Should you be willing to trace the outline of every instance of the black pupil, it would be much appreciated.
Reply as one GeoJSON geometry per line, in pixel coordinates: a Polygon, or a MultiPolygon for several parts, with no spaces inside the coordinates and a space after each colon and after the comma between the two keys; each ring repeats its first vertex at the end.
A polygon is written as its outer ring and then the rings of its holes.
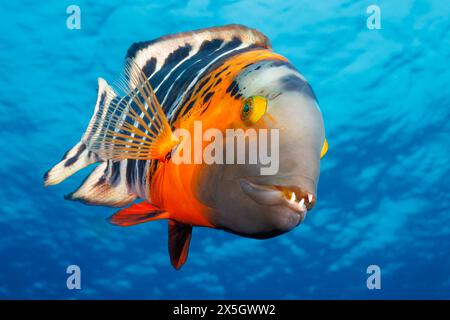
{"type": "Polygon", "coordinates": [[[248,113],[250,111],[250,107],[247,103],[245,104],[243,109],[244,113],[248,113]]]}

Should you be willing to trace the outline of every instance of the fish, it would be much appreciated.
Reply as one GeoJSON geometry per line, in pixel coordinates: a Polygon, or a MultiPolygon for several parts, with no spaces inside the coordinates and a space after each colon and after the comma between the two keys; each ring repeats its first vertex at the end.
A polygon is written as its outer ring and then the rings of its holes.
{"type": "MultiPolygon", "coordinates": [[[[133,43],[127,51],[123,74],[114,86],[98,77],[98,91],[93,115],[82,137],[44,177],[44,186],[58,184],[83,168],[96,163],[98,164],[77,189],[64,198],[87,204],[121,208],[108,219],[111,224],[124,227],[163,219],[168,221],[168,248],[171,265],[178,270],[186,262],[194,227],[208,227],[255,239],[268,239],[285,233],[297,227],[316,203],[321,159],[328,150],[322,114],[316,97],[309,83],[287,58],[273,51],[269,39],[259,31],[242,25],[225,25],[164,36],[154,40],[133,43]],[[206,141],[194,142],[179,133],[194,135],[198,125],[219,135],[234,129],[239,132],[275,132],[271,137],[271,154],[279,154],[275,173],[261,174],[268,165],[260,158],[251,163],[191,161],[174,161],[182,155],[203,153],[210,145],[206,141]]],[[[215,145],[215,153],[229,153],[228,142],[215,145]]],[[[244,146],[250,146],[252,137],[245,137],[244,146]]],[[[244,149],[246,159],[252,156],[249,149],[244,149]]],[[[230,160],[236,160],[237,154],[230,154],[230,160]]]]}

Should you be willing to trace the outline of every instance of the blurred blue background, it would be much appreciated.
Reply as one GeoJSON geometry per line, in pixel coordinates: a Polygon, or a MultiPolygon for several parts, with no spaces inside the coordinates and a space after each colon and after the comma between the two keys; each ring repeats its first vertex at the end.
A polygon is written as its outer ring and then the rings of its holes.
{"type": "Polygon", "coordinates": [[[0,298],[87,298],[199,299],[238,298],[310,299],[315,298],[450,298],[450,230],[449,173],[450,94],[449,90],[450,28],[448,1],[386,1],[253,1],[116,1],[3,1],[0,6],[0,146],[2,151],[0,161],[0,298]],[[198,228],[194,232],[188,263],[178,272],[171,268],[167,252],[167,222],[161,221],[125,228],[113,227],[104,220],[116,210],[102,207],[92,207],[64,200],[63,195],[73,191],[91,169],[85,170],[60,185],[44,189],[42,175],[79,139],[91,116],[96,97],[96,77],[101,76],[110,81],[118,77],[127,48],[135,41],[149,40],[166,34],[229,23],[240,23],[259,29],[270,38],[275,51],[288,57],[307,78],[317,94],[324,117],[330,151],[323,160],[318,203],[303,225],[288,234],[269,240],[249,240],[218,231],[198,228]],[[78,264],[82,271],[82,291],[66,290],[66,266],[78,264]],[[371,291],[366,288],[366,267],[372,264],[380,265],[382,273],[382,290],[371,291]],[[71,3],[81,7],[81,30],[66,29],[66,9],[71,3]],[[373,3],[380,5],[382,30],[368,30],[366,8],[373,3]]]}

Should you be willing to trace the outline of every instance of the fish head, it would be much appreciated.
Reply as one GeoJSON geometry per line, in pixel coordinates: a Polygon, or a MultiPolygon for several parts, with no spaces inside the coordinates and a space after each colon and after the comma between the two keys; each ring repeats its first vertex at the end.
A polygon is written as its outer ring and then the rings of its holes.
{"type": "MultiPolygon", "coordinates": [[[[259,62],[245,69],[235,78],[234,83],[239,89],[233,91],[237,98],[232,110],[240,116],[232,123],[228,123],[228,127],[239,128],[244,130],[255,129],[257,133],[258,151],[251,148],[251,136],[245,140],[245,163],[237,164],[238,150],[234,155],[234,163],[215,164],[204,167],[200,174],[198,194],[202,201],[215,210],[211,217],[214,224],[230,232],[253,238],[267,238],[279,235],[289,231],[300,224],[304,220],[307,213],[315,205],[317,197],[317,187],[320,170],[320,159],[325,147],[324,126],[322,117],[315,95],[307,82],[293,66],[286,62],[259,62]],[[256,162],[250,163],[251,152],[258,153],[256,162]],[[265,150],[269,157],[264,158],[260,153],[265,150]],[[249,107],[253,117],[246,117],[249,107]],[[265,133],[267,142],[262,140],[265,133]],[[266,144],[261,149],[261,142],[266,144]]],[[[228,139],[224,146],[224,154],[229,143],[237,143],[228,139]]]]}

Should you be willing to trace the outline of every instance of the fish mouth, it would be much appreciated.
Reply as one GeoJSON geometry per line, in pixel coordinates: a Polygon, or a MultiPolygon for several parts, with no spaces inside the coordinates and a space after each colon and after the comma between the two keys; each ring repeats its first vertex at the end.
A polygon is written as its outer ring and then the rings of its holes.
{"type": "Polygon", "coordinates": [[[291,185],[265,185],[255,184],[243,178],[239,180],[241,188],[250,198],[261,205],[270,206],[284,206],[301,215],[303,220],[307,212],[311,210],[315,204],[317,198],[311,193],[299,186],[291,185]]]}

